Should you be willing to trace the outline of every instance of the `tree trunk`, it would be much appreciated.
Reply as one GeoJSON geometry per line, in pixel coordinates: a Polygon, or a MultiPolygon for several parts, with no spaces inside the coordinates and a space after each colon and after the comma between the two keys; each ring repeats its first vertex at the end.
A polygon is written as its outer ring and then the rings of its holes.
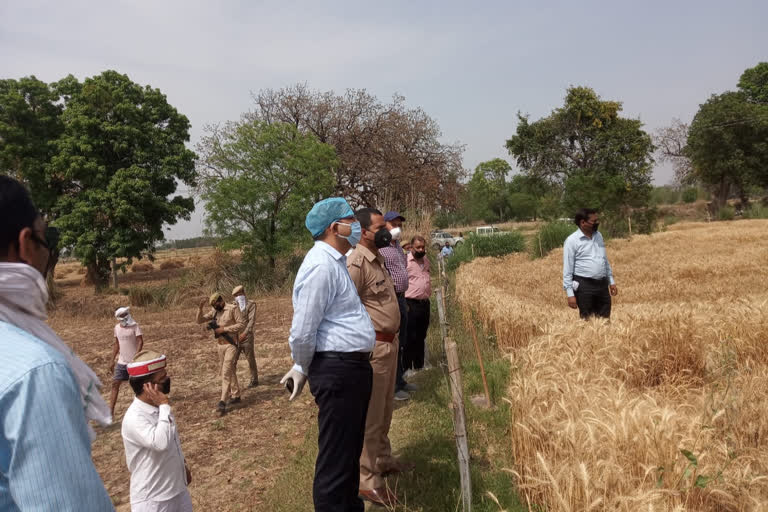
{"type": "Polygon", "coordinates": [[[103,261],[97,261],[95,262],[91,262],[87,264],[86,280],[87,284],[91,284],[95,286],[96,291],[100,291],[108,285],[110,270],[109,260],[103,261]]]}
{"type": "Polygon", "coordinates": [[[112,258],[112,267],[113,287],[114,289],[118,289],[118,269],[116,261],[116,258],[112,258]]]}

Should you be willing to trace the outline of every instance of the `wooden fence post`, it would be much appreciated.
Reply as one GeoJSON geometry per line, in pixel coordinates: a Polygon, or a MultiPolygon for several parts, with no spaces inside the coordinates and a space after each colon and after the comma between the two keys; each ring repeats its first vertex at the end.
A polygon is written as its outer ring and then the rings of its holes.
{"type": "Polygon", "coordinates": [[[491,400],[483,361],[479,346],[473,315],[471,315],[469,320],[471,332],[473,339],[481,372],[482,381],[483,381],[485,395],[486,399],[487,407],[491,407],[491,400]]]}
{"type": "Polygon", "coordinates": [[[454,431],[457,448],[460,477],[463,512],[470,512],[472,507],[471,476],[469,466],[469,454],[467,438],[466,421],[463,399],[462,382],[457,347],[456,343],[449,338],[445,338],[445,347],[448,366],[448,372],[451,391],[454,423],[454,431]]]}

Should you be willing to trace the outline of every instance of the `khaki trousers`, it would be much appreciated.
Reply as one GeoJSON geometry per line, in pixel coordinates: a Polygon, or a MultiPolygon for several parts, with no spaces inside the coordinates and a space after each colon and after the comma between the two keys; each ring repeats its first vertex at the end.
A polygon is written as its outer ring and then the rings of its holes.
{"type": "MultiPolygon", "coordinates": [[[[251,378],[251,381],[258,381],[258,371],[256,362],[255,358],[254,345],[254,339],[253,335],[249,335],[244,342],[240,344],[239,349],[240,353],[244,354],[249,366],[251,378]]],[[[239,360],[239,354],[238,357],[239,360]]]]}
{"type": "Polygon", "coordinates": [[[367,413],[363,448],[360,459],[360,488],[367,490],[377,489],[383,487],[385,482],[377,463],[378,460],[391,458],[391,447],[388,435],[393,413],[393,400],[398,358],[398,336],[390,343],[377,340],[370,363],[373,370],[373,378],[372,389],[367,413]]]}
{"type": "Polygon", "coordinates": [[[238,351],[236,347],[228,343],[222,345],[218,345],[219,359],[221,367],[222,388],[221,395],[221,401],[226,401],[230,398],[237,398],[240,394],[240,389],[236,373],[236,366],[238,351]]]}

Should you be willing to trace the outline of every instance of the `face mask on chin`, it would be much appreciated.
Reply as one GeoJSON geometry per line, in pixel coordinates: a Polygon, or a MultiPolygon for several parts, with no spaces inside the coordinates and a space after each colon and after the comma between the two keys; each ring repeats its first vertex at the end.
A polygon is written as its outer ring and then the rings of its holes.
{"type": "Polygon", "coordinates": [[[413,254],[415,259],[422,259],[425,255],[426,254],[425,251],[414,251],[413,254]]]}

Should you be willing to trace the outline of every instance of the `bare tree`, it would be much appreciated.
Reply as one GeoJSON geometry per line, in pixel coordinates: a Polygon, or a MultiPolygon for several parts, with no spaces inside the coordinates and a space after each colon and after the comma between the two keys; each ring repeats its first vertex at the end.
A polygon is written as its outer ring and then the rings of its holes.
{"type": "Polygon", "coordinates": [[[301,131],[314,134],[320,141],[334,146],[341,164],[336,170],[336,193],[346,197],[356,206],[389,204],[394,207],[403,208],[408,205],[421,205],[431,208],[456,206],[460,180],[464,174],[462,163],[463,146],[459,144],[443,144],[439,140],[442,134],[436,121],[419,108],[407,108],[404,97],[395,95],[390,103],[384,104],[364,90],[348,90],[340,96],[331,91],[323,92],[310,90],[306,84],[297,84],[280,90],[266,89],[252,94],[256,108],[247,117],[271,123],[282,122],[291,123],[301,131]]]}
{"type": "Polygon", "coordinates": [[[694,183],[696,179],[690,159],[686,156],[685,151],[688,137],[689,127],[688,123],[683,123],[680,119],[674,118],[670,126],[658,129],[654,136],[654,142],[657,147],[658,160],[661,162],[668,162],[672,164],[676,183],[683,185],[689,185],[694,183]]]}

